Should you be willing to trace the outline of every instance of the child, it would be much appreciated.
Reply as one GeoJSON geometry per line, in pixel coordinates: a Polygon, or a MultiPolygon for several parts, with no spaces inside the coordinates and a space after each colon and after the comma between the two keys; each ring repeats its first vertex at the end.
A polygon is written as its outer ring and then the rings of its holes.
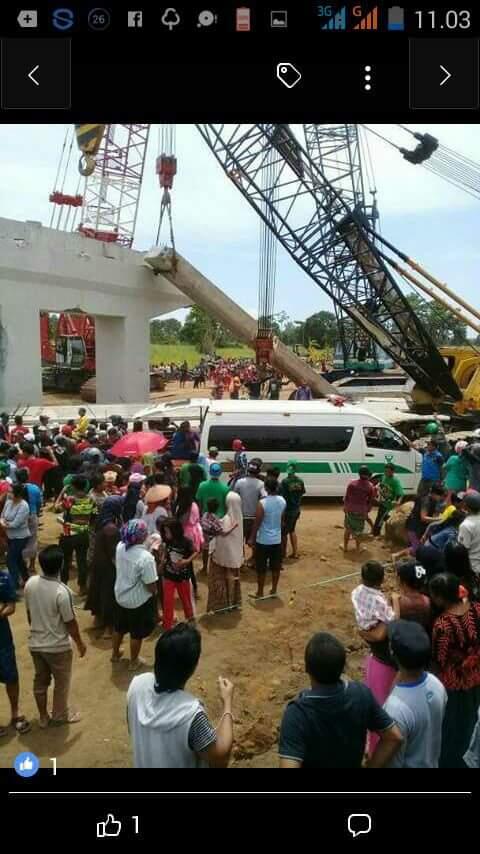
{"type": "MultiPolygon", "coordinates": [[[[369,687],[378,703],[382,706],[389,694],[396,675],[396,669],[390,653],[386,624],[395,619],[394,610],[389,605],[386,598],[381,589],[384,578],[384,567],[378,561],[370,560],[363,565],[361,571],[362,583],[354,589],[351,595],[356,621],[362,637],[368,644],[370,648],[370,653],[367,657],[365,669],[365,683],[369,687]]],[[[369,733],[367,749],[368,754],[372,754],[378,742],[378,736],[374,733],[369,733]]]]}
{"type": "Polygon", "coordinates": [[[356,621],[360,630],[367,631],[373,628],[379,623],[386,623],[394,620],[394,613],[381,589],[384,578],[384,567],[377,561],[372,560],[366,562],[361,569],[362,584],[358,585],[353,591],[351,595],[356,621]]]}
{"type": "Polygon", "coordinates": [[[172,628],[174,620],[174,604],[175,590],[177,591],[182,602],[185,618],[192,621],[194,617],[194,601],[192,593],[192,585],[191,581],[193,561],[197,555],[190,540],[184,536],[182,524],[178,519],[170,519],[163,522],[161,528],[162,538],[164,542],[163,585],[163,625],[164,631],[172,628]]]}
{"type": "Polygon", "coordinates": [[[218,499],[212,498],[207,501],[207,511],[202,515],[200,523],[204,536],[204,544],[202,553],[203,559],[203,571],[207,572],[209,557],[214,548],[215,542],[215,537],[223,531],[222,521],[216,516],[219,506],[218,499]]]}

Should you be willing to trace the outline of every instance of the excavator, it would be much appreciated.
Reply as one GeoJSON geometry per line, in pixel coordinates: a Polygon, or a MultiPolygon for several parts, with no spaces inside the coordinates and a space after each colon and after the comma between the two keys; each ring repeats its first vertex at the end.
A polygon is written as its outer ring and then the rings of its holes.
{"type": "MultiPolygon", "coordinates": [[[[357,208],[349,206],[333,183],[329,181],[286,124],[254,124],[248,125],[198,124],[197,129],[224,172],[297,264],[351,321],[415,381],[411,407],[422,412],[443,411],[480,421],[480,353],[472,347],[437,347],[409,303],[394,275],[394,271],[444,304],[474,330],[480,333],[480,327],[469,315],[480,320],[480,313],[409,257],[375,232],[374,225],[357,208]],[[456,305],[447,302],[414,273],[422,276],[451,299],[456,305]],[[407,264],[405,269],[386,250],[407,264]],[[264,165],[268,160],[270,167],[266,177],[264,165]]],[[[246,340],[252,340],[252,319],[175,252],[174,263],[165,263],[165,252],[146,259],[155,273],[162,273],[175,286],[246,340]]],[[[318,396],[328,396],[336,389],[319,379],[312,369],[279,342],[257,341],[263,357],[297,381],[306,378],[318,396]]],[[[100,145],[105,125],[80,125],[75,127],[81,155],[80,172],[87,175],[95,169],[95,155],[100,145]]]]}

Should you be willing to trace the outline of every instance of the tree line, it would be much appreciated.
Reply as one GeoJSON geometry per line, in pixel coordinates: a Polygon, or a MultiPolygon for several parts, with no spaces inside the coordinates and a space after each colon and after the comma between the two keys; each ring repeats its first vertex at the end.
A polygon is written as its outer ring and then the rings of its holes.
{"type": "MultiPolygon", "coordinates": [[[[216,348],[242,346],[240,342],[221,324],[214,319],[198,306],[192,306],[183,322],[173,318],[152,320],[150,326],[150,338],[152,344],[174,344],[183,343],[195,346],[202,353],[213,353],[216,348]]],[[[336,316],[333,312],[324,310],[313,314],[303,321],[294,321],[285,311],[275,314],[270,324],[273,332],[286,345],[292,347],[297,345],[308,347],[311,342],[322,349],[333,349],[338,337],[336,316]]],[[[467,343],[467,326],[454,316],[450,311],[434,301],[428,301],[412,293],[407,296],[408,301],[437,346],[448,345],[461,345],[467,343]]]]}

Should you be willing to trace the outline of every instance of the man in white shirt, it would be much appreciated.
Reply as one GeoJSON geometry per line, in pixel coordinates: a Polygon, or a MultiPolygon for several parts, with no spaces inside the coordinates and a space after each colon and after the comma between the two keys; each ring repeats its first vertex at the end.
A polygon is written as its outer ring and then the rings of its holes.
{"type": "Polygon", "coordinates": [[[462,545],[468,550],[471,566],[476,575],[480,577],[480,494],[475,492],[465,494],[464,503],[468,511],[468,517],[460,524],[458,539],[458,543],[462,545]]]}
{"type": "Polygon", "coordinates": [[[140,519],[132,519],[122,529],[122,542],[117,545],[115,558],[116,570],[116,580],[114,590],[117,606],[115,618],[112,648],[112,662],[118,662],[123,654],[120,648],[125,633],[130,635],[130,662],[129,669],[134,672],[147,662],[139,657],[143,639],[149,636],[155,627],[156,619],[154,596],[157,592],[157,571],[154,557],[144,546],[148,533],[147,523],[140,519]]]}
{"type": "Polygon", "coordinates": [[[33,690],[40,717],[40,727],[45,728],[50,724],[74,723],[80,720],[80,715],[70,710],[68,703],[71,682],[73,657],[71,639],[75,642],[80,658],[84,657],[87,649],[81,637],[73,606],[72,594],[68,587],[59,580],[63,564],[63,553],[59,546],[52,545],[43,549],[38,556],[43,575],[32,576],[27,582],[24,589],[27,615],[30,626],[29,646],[35,669],[33,690]],[[47,697],[48,689],[52,676],[54,681],[52,714],[50,718],[47,709],[47,697]]]}
{"type": "Polygon", "coordinates": [[[396,723],[403,737],[403,742],[387,767],[396,768],[438,768],[441,748],[443,719],[447,701],[447,693],[439,679],[425,670],[431,658],[431,647],[429,638],[425,630],[419,623],[405,620],[397,620],[388,625],[388,634],[392,653],[399,667],[398,678],[392,691],[384,705],[384,709],[396,723]]]}

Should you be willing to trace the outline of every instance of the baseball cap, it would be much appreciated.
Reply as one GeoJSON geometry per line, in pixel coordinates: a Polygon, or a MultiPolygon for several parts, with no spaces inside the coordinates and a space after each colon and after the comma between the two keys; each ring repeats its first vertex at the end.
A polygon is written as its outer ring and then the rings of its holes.
{"type": "Polygon", "coordinates": [[[137,484],[142,483],[146,480],[146,476],[145,475],[138,472],[133,472],[129,477],[128,483],[133,484],[137,484]]]}
{"type": "Polygon", "coordinates": [[[215,453],[219,453],[219,449],[215,446],[213,446],[209,448],[209,454],[215,453]]]}
{"type": "Polygon", "coordinates": [[[287,473],[297,471],[298,465],[298,461],[294,459],[289,459],[286,467],[287,473]]]}
{"type": "Polygon", "coordinates": [[[467,492],[463,500],[465,505],[468,509],[473,510],[480,511],[480,493],[476,492],[467,492]]]}
{"type": "Polygon", "coordinates": [[[389,623],[387,627],[388,636],[392,653],[398,661],[400,665],[408,669],[417,669],[428,666],[431,654],[431,646],[429,637],[425,629],[417,622],[401,619],[389,623]]]}
{"type": "Polygon", "coordinates": [[[209,470],[210,476],[215,477],[216,477],[220,476],[223,470],[222,471],[222,466],[218,463],[212,463],[209,470]]]}

